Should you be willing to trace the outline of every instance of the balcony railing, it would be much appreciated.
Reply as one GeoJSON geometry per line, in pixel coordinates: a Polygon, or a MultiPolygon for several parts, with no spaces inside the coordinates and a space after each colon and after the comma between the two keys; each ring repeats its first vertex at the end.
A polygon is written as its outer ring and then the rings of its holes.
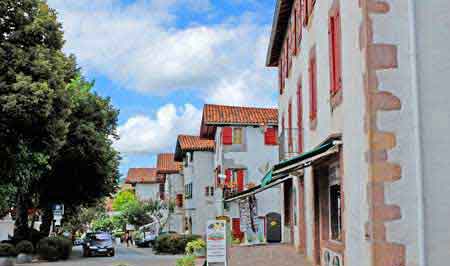
{"type": "Polygon", "coordinates": [[[279,143],[279,157],[280,161],[281,161],[300,155],[299,142],[299,129],[297,128],[285,128],[285,129],[281,131],[278,139],[279,143]]]}

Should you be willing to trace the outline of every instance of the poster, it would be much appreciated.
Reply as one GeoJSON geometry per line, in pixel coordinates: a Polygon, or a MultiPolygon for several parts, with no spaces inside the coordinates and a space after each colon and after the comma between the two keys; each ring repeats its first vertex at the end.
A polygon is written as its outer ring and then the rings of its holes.
{"type": "Polygon", "coordinates": [[[222,263],[226,266],[227,256],[227,244],[226,237],[227,233],[226,226],[226,222],[221,220],[213,220],[209,221],[208,220],[206,234],[207,232],[207,260],[208,264],[213,263],[222,263]]]}

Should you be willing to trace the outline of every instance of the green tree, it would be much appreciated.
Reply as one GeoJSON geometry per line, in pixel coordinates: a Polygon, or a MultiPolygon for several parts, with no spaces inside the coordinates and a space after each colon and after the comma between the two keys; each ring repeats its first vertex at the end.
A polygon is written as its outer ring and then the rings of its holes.
{"type": "Polygon", "coordinates": [[[10,208],[14,206],[14,197],[16,189],[16,188],[11,185],[0,185],[0,219],[7,215],[9,213],[10,209],[10,208]]]}
{"type": "Polygon", "coordinates": [[[115,211],[120,211],[120,212],[124,211],[128,208],[133,206],[133,204],[138,204],[138,200],[134,192],[130,190],[123,190],[125,191],[120,191],[115,197],[113,202],[112,207],[115,211]]]}
{"type": "Polygon", "coordinates": [[[26,238],[28,234],[28,220],[27,211],[35,198],[31,188],[37,183],[45,172],[49,170],[51,160],[65,143],[69,124],[67,120],[70,113],[70,100],[65,86],[76,75],[77,71],[74,57],[68,57],[61,51],[64,43],[61,25],[57,20],[55,11],[49,8],[43,0],[1,0],[0,5],[0,138],[0,170],[2,174],[2,182],[11,184],[18,188],[16,201],[17,215],[15,237],[20,238],[26,238]]]}
{"type": "MultiPolygon", "coordinates": [[[[87,82],[79,75],[70,82],[67,88],[72,104],[72,111],[68,119],[70,123],[66,142],[50,165],[53,167],[45,174],[39,187],[40,207],[51,214],[50,205],[56,202],[64,203],[68,207],[75,209],[79,206],[96,204],[99,199],[112,195],[117,185],[119,177],[119,154],[112,148],[112,139],[116,137],[116,131],[118,111],[113,107],[108,98],[103,98],[91,91],[93,83],[87,82]],[[65,181],[61,180],[62,175],[65,181]]],[[[41,231],[49,232],[49,222],[44,222],[41,231]]],[[[49,214],[48,219],[52,220],[49,214]]]]}

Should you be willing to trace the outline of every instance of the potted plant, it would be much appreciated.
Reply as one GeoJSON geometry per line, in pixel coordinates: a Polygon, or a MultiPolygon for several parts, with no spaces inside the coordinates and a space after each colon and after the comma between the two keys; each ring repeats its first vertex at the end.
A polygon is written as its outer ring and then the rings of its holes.
{"type": "Polygon", "coordinates": [[[205,257],[206,255],[206,243],[202,239],[198,239],[188,243],[186,247],[186,253],[189,255],[193,255],[197,257],[205,257]]]}

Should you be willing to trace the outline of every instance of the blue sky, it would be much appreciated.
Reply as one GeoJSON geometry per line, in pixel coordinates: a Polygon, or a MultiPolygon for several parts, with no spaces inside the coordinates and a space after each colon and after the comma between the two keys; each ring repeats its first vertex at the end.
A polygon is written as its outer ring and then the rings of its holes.
{"type": "Polygon", "coordinates": [[[96,81],[94,90],[103,96],[111,97],[113,103],[120,111],[118,132],[121,138],[113,145],[122,153],[121,173],[125,175],[129,167],[151,167],[155,165],[155,154],[162,152],[173,152],[177,134],[198,134],[203,103],[258,106],[276,106],[276,71],[264,66],[275,0],[76,0],[48,0],[50,6],[56,10],[63,25],[66,40],[65,51],[76,55],[78,62],[87,78],[96,81]]]}

